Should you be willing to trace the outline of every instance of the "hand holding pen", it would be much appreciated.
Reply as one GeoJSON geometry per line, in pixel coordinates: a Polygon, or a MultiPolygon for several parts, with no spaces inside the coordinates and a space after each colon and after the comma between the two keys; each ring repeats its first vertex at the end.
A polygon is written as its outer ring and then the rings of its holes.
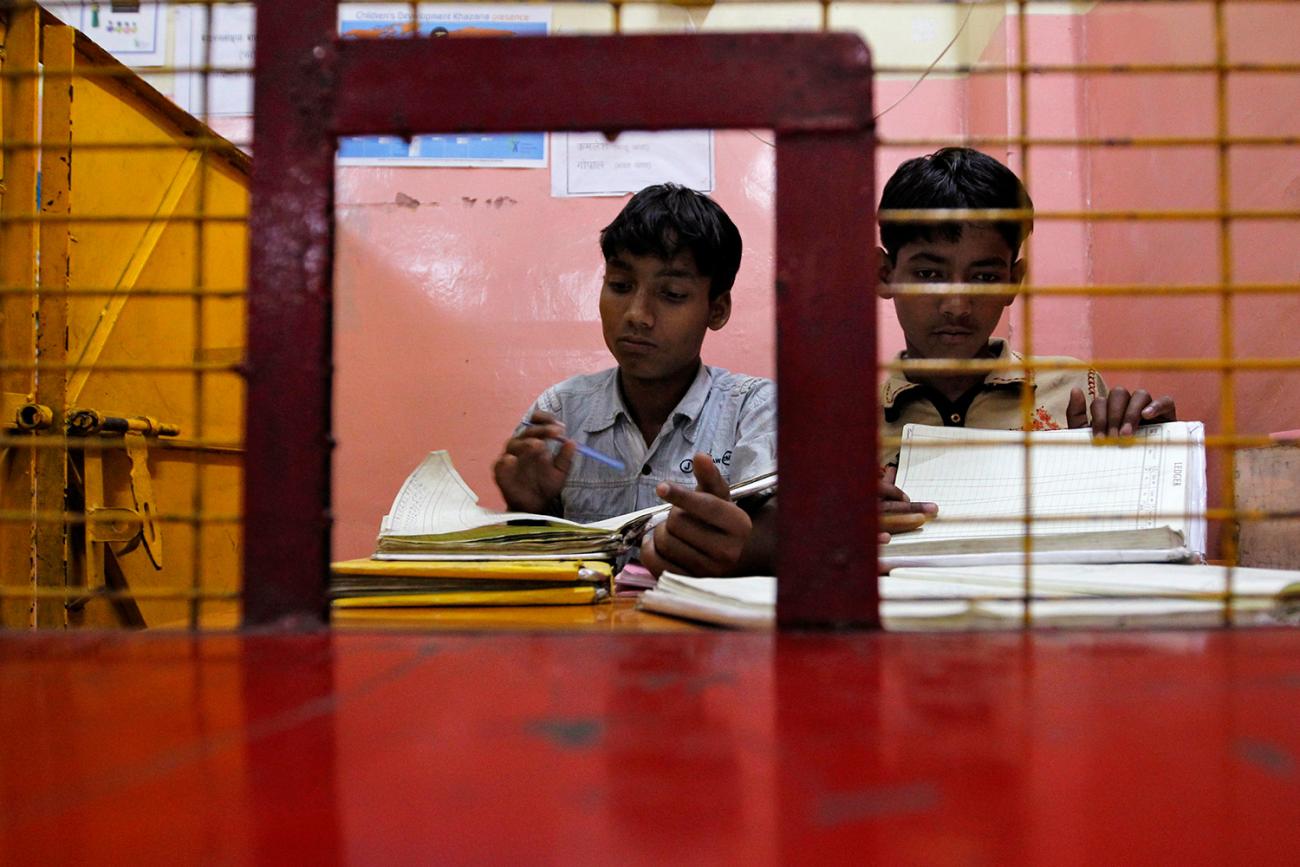
{"type": "Polygon", "coordinates": [[[581,454],[620,470],[626,469],[623,463],[568,438],[563,424],[550,414],[539,410],[533,413],[524,427],[508,441],[493,467],[495,481],[510,509],[541,514],[559,514],[559,497],[573,464],[575,454],[581,454]],[[561,442],[559,450],[554,452],[549,443],[552,439],[561,442]]]}

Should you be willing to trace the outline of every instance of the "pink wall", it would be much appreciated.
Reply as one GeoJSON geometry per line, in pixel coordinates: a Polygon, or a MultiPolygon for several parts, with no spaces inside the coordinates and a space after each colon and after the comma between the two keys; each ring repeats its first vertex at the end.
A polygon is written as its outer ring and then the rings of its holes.
{"type": "MultiPolygon", "coordinates": [[[[378,523],[405,476],[430,449],[449,449],[462,475],[489,507],[502,505],[491,479],[491,464],[526,408],[545,387],[572,374],[603,369],[612,363],[601,339],[597,303],[603,263],[596,238],[623,205],[625,198],[553,199],[547,171],[466,169],[448,170],[350,168],[339,171],[335,414],[338,443],[335,462],[336,557],[363,556],[371,551],[378,523]],[[399,194],[418,203],[396,205],[399,194]]],[[[747,247],[734,290],[734,313],[727,327],[705,340],[704,357],[709,364],[772,376],[773,244],[770,214],[774,180],[772,150],[753,135],[733,132],[717,136],[718,200],[737,223],[747,247]]]]}
{"type": "MultiPolygon", "coordinates": [[[[601,341],[596,305],[602,263],[595,238],[625,199],[551,199],[547,171],[340,169],[337,238],[335,556],[367,555],[380,519],[405,475],[431,449],[446,448],[486,506],[500,506],[489,467],[521,413],[542,388],[573,373],[600,369],[611,363],[601,341]],[[399,192],[420,205],[398,205],[399,192]]],[[[1134,283],[1153,286],[1215,282],[1219,271],[1215,223],[1089,223],[1039,219],[1030,248],[1032,279],[1037,285],[1134,283]]],[[[1033,148],[1026,168],[1038,210],[1213,208],[1218,197],[1214,148],[1070,148],[1033,148]]],[[[1094,358],[1181,357],[1218,354],[1218,300],[1148,296],[1036,298],[1033,303],[1032,351],[1094,358]]],[[[736,221],[747,243],[731,323],[705,343],[705,361],[745,372],[772,375],[772,154],[769,133],[727,132],[716,137],[717,198],[736,221]]],[[[1029,91],[1033,134],[1045,136],[1213,135],[1215,120],[1212,76],[1033,77],[1029,91]]],[[[1029,19],[1030,62],[1184,62],[1212,60],[1211,19],[1195,4],[1101,4],[1085,15],[1034,15],[1029,19]]],[[[1005,135],[1018,129],[1019,87],[1015,77],[932,77],[879,121],[882,138],[1005,135]]],[[[1300,135],[1300,89],[1295,76],[1237,75],[1230,86],[1232,132],[1253,135],[1300,135]]],[[[1234,207],[1300,210],[1300,167],[1293,147],[1235,149],[1231,175],[1234,207]]],[[[1232,305],[1236,352],[1253,357],[1300,355],[1299,294],[1242,296],[1232,305]]],[[[1235,224],[1233,266],[1237,281],[1296,282],[1300,273],[1300,237],[1294,220],[1235,224]]],[[[1232,5],[1227,8],[1230,56],[1237,61],[1293,61],[1300,53],[1300,33],[1286,4],[1232,5]]],[[[1299,374],[1272,371],[1237,376],[1238,429],[1255,432],[1300,428],[1299,374]]],[[[1218,429],[1218,374],[1105,370],[1109,381],[1177,395],[1182,418],[1202,418],[1218,429]]],[[[881,358],[896,352],[903,343],[889,305],[881,302],[881,358]]],[[[984,52],[986,62],[1016,61],[1014,31],[997,33],[984,52]]],[[[918,149],[885,146],[877,153],[880,182],[918,149]]],[[[1024,348],[1023,304],[1017,301],[999,331],[1024,348]]],[[[877,107],[890,106],[912,83],[888,80],[877,83],[877,107]]],[[[1023,173],[1026,161],[1016,149],[985,148],[1023,173]]]]}

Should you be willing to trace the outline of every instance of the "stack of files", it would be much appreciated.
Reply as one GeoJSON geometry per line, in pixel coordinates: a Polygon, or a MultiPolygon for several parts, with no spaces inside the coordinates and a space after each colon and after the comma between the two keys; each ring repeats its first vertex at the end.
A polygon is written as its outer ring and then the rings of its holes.
{"type": "MultiPolygon", "coordinates": [[[[491,511],[478,505],[478,498],[455,469],[446,451],[431,452],[402,485],[388,514],[382,519],[375,560],[444,560],[575,559],[612,559],[637,543],[646,529],[667,513],[669,506],[664,504],[586,525],[547,515],[491,511]]],[[[734,499],[775,488],[775,473],[732,487],[734,499]]]]}
{"type": "Polygon", "coordinates": [[[1033,563],[1194,562],[1203,558],[1206,542],[1206,501],[1204,429],[1200,422],[1177,422],[1141,427],[1130,445],[1095,445],[1090,430],[1025,432],[908,425],[904,428],[896,483],[914,501],[936,502],[939,515],[917,531],[897,535],[880,549],[881,568],[935,565],[955,566],[1025,562],[1025,535],[1030,539],[1033,563]]]}
{"type": "MultiPolygon", "coordinates": [[[[1208,565],[1152,564],[1036,565],[1031,571],[1030,623],[1047,627],[1130,628],[1211,626],[1223,624],[1229,597],[1233,625],[1275,625],[1300,623],[1300,571],[1247,568],[1214,567],[1208,565]]],[[[881,614],[885,629],[900,631],[947,629],[1013,629],[1023,624],[1025,577],[1023,566],[996,566],[898,569],[880,578],[881,614]]],[[[646,610],[734,628],[767,629],[775,623],[777,580],[768,576],[736,578],[692,578],[665,571],[655,588],[642,594],[638,606],[646,610]]]]}
{"type": "Polygon", "coordinates": [[[401,561],[393,562],[359,559],[332,564],[331,594],[334,608],[383,608],[445,606],[498,606],[592,604],[608,597],[612,570],[609,563],[602,561],[573,560],[401,561]]]}

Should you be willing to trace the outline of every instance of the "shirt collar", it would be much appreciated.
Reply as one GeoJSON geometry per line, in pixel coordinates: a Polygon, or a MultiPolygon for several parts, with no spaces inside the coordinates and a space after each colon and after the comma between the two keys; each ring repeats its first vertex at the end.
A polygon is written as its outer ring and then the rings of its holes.
{"type": "MultiPolygon", "coordinates": [[[[920,388],[920,384],[907,379],[903,372],[895,370],[891,372],[881,389],[881,410],[893,410],[899,398],[908,392],[920,388]]],[[[1024,370],[1005,369],[990,371],[985,377],[984,384],[988,386],[997,386],[1019,384],[1030,381],[1024,370]]],[[[994,338],[989,341],[989,347],[992,351],[992,360],[1000,362],[1020,362],[1024,359],[1020,353],[1012,351],[1005,340],[994,338]]],[[[900,360],[905,356],[901,351],[894,359],[900,360]]]]}
{"type": "Polygon", "coordinates": [[[618,385],[618,367],[604,372],[604,377],[598,389],[593,392],[591,408],[583,423],[582,430],[587,433],[595,433],[606,429],[613,425],[619,416],[630,417],[622,398],[618,385]]]}
{"type": "MultiPolygon", "coordinates": [[[[631,422],[631,415],[625,404],[618,383],[618,367],[609,370],[600,388],[594,393],[592,409],[581,428],[587,433],[597,433],[610,427],[621,417],[631,422]]],[[[710,391],[714,371],[709,366],[701,364],[690,387],[670,416],[670,423],[683,428],[683,433],[688,442],[694,442],[696,425],[710,391]]]]}
{"type": "Polygon", "coordinates": [[[707,399],[711,390],[713,371],[710,367],[701,363],[700,367],[692,384],[671,415],[677,426],[681,427],[683,435],[687,442],[694,443],[697,425],[707,399]]]}

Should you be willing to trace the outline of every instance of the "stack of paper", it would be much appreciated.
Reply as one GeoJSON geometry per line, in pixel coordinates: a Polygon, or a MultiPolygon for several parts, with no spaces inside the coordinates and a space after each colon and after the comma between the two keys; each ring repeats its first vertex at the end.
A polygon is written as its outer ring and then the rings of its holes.
{"type": "MultiPolygon", "coordinates": [[[[1039,565],[1030,571],[1030,622],[1037,626],[1105,627],[1210,626],[1221,624],[1229,607],[1235,625],[1294,624],[1300,619],[1300,571],[1169,564],[1039,565]]],[[[1023,566],[997,566],[899,569],[880,579],[881,615],[886,629],[902,631],[953,628],[1012,628],[1024,622],[1026,579],[1023,566]]],[[[769,628],[775,621],[777,579],[765,576],[738,578],[692,578],[667,572],[660,576],[658,587],[643,594],[639,605],[648,610],[736,628],[769,628]]]]}
{"type": "Polygon", "coordinates": [[[515,605],[588,604],[608,597],[611,567],[607,562],[575,560],[515,561],[452,561],[390,562],[363,559],[335,563],[332,567],[331,594],[336,608],[515,605]]]}
{"type": "MultiPolygon", "coordinates": [[[[667,504],[591,524],[581,524],[545,515],[494,512],[478,506],[478,498],[459,475],[445,450],[431,453],[406,480],[382,522],[377,549],[371,558],[333,564],[331,590],[335,607],[407,607],[437,605],[524,605],[593,603],[609,596],[613,560],[639,542],[642,534],[658,518],[667,514],[667,504]]],[[[733,487],[733,496],[745,496],[775,488],[776,476],[772,474],[733,487]]]]}
{"type": "Polygon", "coordinates": [[[880,550],[882,566],[969,565],[1024,562],[1026,534],[1030,539],[1034,563],[1182,562],[1198,559],[1206,550],[1204,429],[1199,422],[1178,422],[1142,427],[1130,445],[1096,445],[1090,430],[1023,432],[906,425],[896,482],[913,500],[937,502],[940,514],[918,531],[897,535],[880,550]]]}

